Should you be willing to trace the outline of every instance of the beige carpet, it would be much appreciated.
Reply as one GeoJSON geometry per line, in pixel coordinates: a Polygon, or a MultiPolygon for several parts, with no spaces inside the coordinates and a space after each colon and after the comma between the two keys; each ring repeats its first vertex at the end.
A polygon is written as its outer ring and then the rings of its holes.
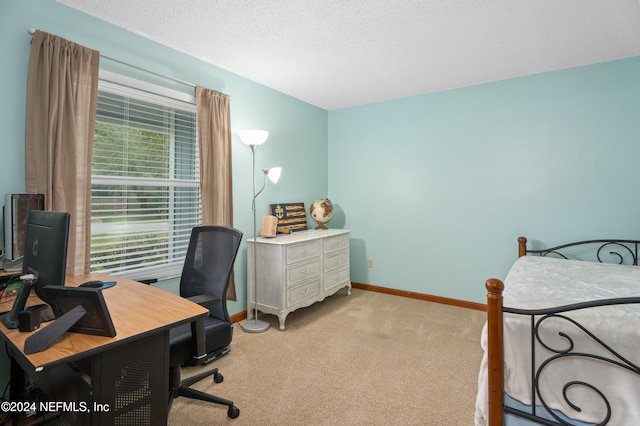
{"type": "MultiPolygon", "coordinates": [[[[169,425],[350,425],[473,425],[473,419],[478,370],[482,354],[479,343],[485,312],[354,289],[351,296],[346,297],[344,290],[320,303],[291,313],[287,318],[285,331],[279,331],[276,316],[264,315],[260,317],[271,322],[271,328],[265,333],[247,334],[236,325],[230,354],[203,368],[218,367],[225,378],[224,383],[214,384],[211,378],[198,383],[195,388],[231,399],[240,410],[240,416],[232,420],[226,416],[226,407],[182,398],[175,399],[169,415],[169,425]]],[[[184,377],[197,373],[201,368],[183,368],[184,377]]]]}

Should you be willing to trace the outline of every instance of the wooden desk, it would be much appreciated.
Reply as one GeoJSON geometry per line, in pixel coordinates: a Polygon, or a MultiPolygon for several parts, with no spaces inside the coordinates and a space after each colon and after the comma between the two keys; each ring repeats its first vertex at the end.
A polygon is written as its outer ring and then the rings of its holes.
{"type": "Polygon", "coordinates": [[[88,280],[117,281],[116,286],[103,290],[103,295],[111,316],[117,335],[113,338],[73,333],[66,333],[46,351],[28,355],[23,353],[24,341],[32,334],[8,329],[0,323],[2,338],[8,342],[12,361],[12,369],[18,366],[49,396],[50,401],[67,402],[83,402],[90,407],[89,413],[70,410],[64,413],[73,423],[92,424],[166,424],[167,418],[169,351],[169,331],[172,327],[193,321],[208,314],[207,309],[171,293],[157,288],[118,277],[94,273],[66,278],[65,286],[76,286],[88,280]],[[94,410],[95,404],[108,410],[94,410]]]}

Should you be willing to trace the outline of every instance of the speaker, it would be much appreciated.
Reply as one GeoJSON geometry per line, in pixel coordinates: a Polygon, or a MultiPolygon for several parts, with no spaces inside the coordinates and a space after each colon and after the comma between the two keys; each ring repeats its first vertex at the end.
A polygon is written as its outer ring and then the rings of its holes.
{"type": "Polygon", "coordinates": [[[19,323],[18,327],[20,332],[29,332],[34,330],[40,327],[41,322],[40,309],[28,309],[20,312],[18,317],[19,323]]]}
{"type": "Polygon", "coordinates": [[[44,210],[44,194],[26,193],[21,194],[6,194],[4,208],[4,222],[5,256],[6,260],[16,260],[23,256],[24,252],[25,235],[27,225],[28,215],[31,210],[44,210]]]}
{"type": "Polygon", "coordinates": [[[262,223],[260,235],[267,238],[272,238],[276,236],[277,229],[277,225],[278,219],[274,216],[268,215],[262,217],[262,223]]]}

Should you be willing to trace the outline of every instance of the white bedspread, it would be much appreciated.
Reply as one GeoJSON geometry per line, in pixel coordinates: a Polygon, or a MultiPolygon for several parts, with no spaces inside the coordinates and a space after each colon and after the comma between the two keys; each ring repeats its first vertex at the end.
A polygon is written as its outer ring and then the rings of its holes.
{"type": "MultiPolygon", "coordinates": [[[[504,306],[512,308],[536,309],[609,298],[640,296],[640,268],[636,266],[617,265],[530,256],[524,256],[516,261],[505,279],[504,306]]],[[[572,402],[584,408],[583,414],[567,407],[562,394],[563,385],[572,380],[581,380],[595,386],[605,394],[612,405],[613,416],[609,424],[618,425],[640,425],[640,376],[630,374],[621,368],[604,366],[592,360],[572,357],[559,362],[554,366],[550,365],[540,379],[543,395],[551,408],[558,409],[572,418],[590,422],[600,422],[605,408],[591,409],[603,405],[593,392],[582,386],[572,388],[569,393],[572,402]],[[619,417],[622,413],[625,417],[624,421],[619,417]]],[[[640,304],[584,309],[566,314],[580,323],[633,363],[640,365],[640,304]]],[[[527,405],[531,404],[530,351],[529,320],[505,313],[504,327],[505,393],[527,405]]],[[[476,403],[476,426],[485,425],[487,414],[487,343],[486,324],[480,341],[485,352],[480,369],[478,395],[476,403]]],[[[563,320],[562,330],[572,337],[579,352],[596,353],[612,358],[610,354],[603,350],[582,332],[563,320]]],[[[567,341],[557,336],[558,329],[556,321],[553,332],[542,333],[556,348],[567,348],[567,341]]],[[[538,360],[547,358],[549,353],[540,346],[538,356],[538,360]]]]}

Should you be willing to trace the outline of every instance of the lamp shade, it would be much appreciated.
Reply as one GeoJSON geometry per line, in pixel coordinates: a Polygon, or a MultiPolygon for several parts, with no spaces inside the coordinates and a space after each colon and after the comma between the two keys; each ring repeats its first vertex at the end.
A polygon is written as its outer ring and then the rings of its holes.
{"type": "Polygon", "coordinates": [[[265,172],[270,180],[275,184],[277,183],[280,177],[282,171],[282,167],[276,167],[269,169],[265,170],[265,172]]]}
{"type": "Polygon", "coordinates": [[[249,130],[244,130],[239,132],[239,136],[242,142],[249,146],[259,146],[263,144],[267,139],[270,132],[263,130],[251,129],[249,130]]]}

